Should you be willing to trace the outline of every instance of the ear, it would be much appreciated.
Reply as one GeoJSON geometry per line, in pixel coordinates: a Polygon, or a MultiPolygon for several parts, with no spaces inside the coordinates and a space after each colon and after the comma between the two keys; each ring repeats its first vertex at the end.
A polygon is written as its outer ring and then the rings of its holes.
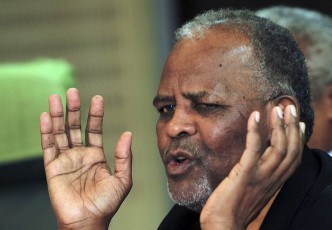
{"type": "Polygon", "coordinates": [[[285,108],[289,105],[293,105],[297,108],[296,109],[297,114],[300,114],[299,105],[298,101],[295,97],[287,95],[281,95],[270,102],[272,107],[277,106],[281,107],[281,108],[284,113],[285,108]]]}

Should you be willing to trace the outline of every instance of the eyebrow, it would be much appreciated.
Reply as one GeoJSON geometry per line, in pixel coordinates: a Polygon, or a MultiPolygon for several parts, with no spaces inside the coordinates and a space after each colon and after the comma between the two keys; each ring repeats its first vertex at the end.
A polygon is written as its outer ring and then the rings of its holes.
{"type": "Polygon", "coordinates": [[[206,91],[200,91],[196,92],[184,93],[183,95],[185,98],[194,102],[196,102],[203,98],[208,98],[210,95],[211,94],[206,91]]]}
{"type": "Polygon", "coordinates": [[[167,96],[160,95],[156,96],[153,100],[153,104],[156,108],[158,104],[163,103],[175,103],[175,101],[176,101],[174,96],[167,96]]]}
{"type": "MultiPolygon", "coordinates": [[[[194,102],[196,102],[200,100],[198,99],[206,98],[210,96],[210,95],[211,94],[206,91],[198,91],[200,92],[196,92],[182,93],[183,97],[194,102]]],[[[175,96],[167,96],[159,95],[155,97],[153,101],[153,105],[156,107],[159,103],[176,103],[175,96]]]]}

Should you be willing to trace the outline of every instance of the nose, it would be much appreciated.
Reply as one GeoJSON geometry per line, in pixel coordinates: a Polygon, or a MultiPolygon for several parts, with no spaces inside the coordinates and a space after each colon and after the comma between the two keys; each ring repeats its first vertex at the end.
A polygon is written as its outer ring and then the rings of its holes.
{"type": "Polygon", "coordinates": [[[186,136],[190,136],[195,134],[197,130],[196,131],[196,126],[195,124],[193,115],[189,114],[183,109],[176,109],[173,115],[172,119],[170,119],[167,125],[166,130],[167,133],[169,137],[176,139],[177,138],[181,138],[186,136]]]}

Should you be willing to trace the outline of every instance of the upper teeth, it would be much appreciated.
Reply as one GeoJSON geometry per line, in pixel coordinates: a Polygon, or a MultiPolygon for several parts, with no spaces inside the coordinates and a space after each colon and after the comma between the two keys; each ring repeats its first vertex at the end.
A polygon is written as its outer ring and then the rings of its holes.
{"type": "Polygon", "coordinates": [[[179,157],[177,157],[176,160],[178,161],[182,161],[186,159],[185,157],[181,156],[179,157]]]}

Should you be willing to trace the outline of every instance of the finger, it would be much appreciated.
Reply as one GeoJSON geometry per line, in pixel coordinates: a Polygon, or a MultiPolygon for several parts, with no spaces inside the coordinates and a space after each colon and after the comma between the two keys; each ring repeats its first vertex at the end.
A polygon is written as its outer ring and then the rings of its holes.
{"type": "Polygon", "coordinates": [[[47,165],[54,160],[57,156],[57,150],[55,144],[54,136],[52,130],[52,123],[50,115],[45,112],[40,114],[40,124],[41,142],[43,153],[44,163],[45,167],[47,165]]]}
{"type": "Polygon", "coordinates": [[[59,148],[60,152],[60,153],[65,151],[65,150],[69,149],[67,136],[65,132],[64,120],[64,116],[61,99],[59,95],[51,95],[49,98],[50,115],[52,120],[53,134],[55,137],[55,143],[57,148],[59,148]]]}
{"type": "Polygon", "coordinates": [[[302,152],[304,147],[306,143],[306,135],[305,137],[306,124],[303,122],[299,122],[300,129],[301,145],[301,152],[302,152]]]}
{"type": "Polygon", "coordinates": [[[299,156],[298,151],[300,151],[302,139],[301,141],[299,121],[297,114],[296,109],[294,105],[291,105],[286,107],[285,112],[285,123],[287,139],[288,146],[287,144],[288,152],[291,154],[288,154],[288,158],[291,160],[298,157],[299,156]]]}
{"type": "Polygon", "coordinates": [[[69,145],[70,147],[74,147],[81,146],[83,145],[81,129],[80,105],[80,99],[79,92],[77,89],[71,88],[72,89],[68,89],[66,96],[67,100],[66,109],[66,132],[68,137],[69,145]]]}
{"type": "Polygon", "coordinates": [[[296,149],[300,148],[300,150],[302,150],[304,146],[305,142],[305,136],[304,138],[305,132],[304,134],[305,129],[305,125],[303,122],[299,122],[299,117],[297,113],[296,109],[294,105],[291,105],[286,108],[285,125],[286,123],[286,131],[288,142],[288,148],[291,149],[296,149]]]}
{"type": "Polygon", "coordinates": [[[132,154],[131,150],[132,138],[132,133],[130,132],[124,132],[120,137],[115,150],[115,158],[114,175],[120,179],[123,183],[131,186],[132,182],[132,154]]]}
{"type": "Polygon", "coordinates": [[[286,106],[285,113],[285,122],[287,141],[287,154],[285,158],[281,163],[278,170],[282,172],[282,178],[288,178],[295,170],[300,163],[302,156],[302,152],[305,141],[304,137],[304,133],[301,131],[297,113],[294,105],[286,106]]]}
{"type": "Polygon", "coordinates": [[[246,170],[250,170],[253,166],[257,164],[258,160],[260,159],[262,150],[261,151],[262,145],[261,138],[259,133],[259,129],[258,125],[260,120],[260,114],[258,111],[254,111],[249,117],[247,126],[246,147],[246,148],[242,156],[241,155],[240,163],[246,170]]]}
{"type": "Polygon", "coordinates": [[[92,98],[89,112],[87,124],[86,129],[86,145],[96,147],[103,148],[102,127],[103,122],[104,106],[103,98],[102,97],[97,95],[92,98]]]}
{"type": "Polygon", "coordinates": [[[272,174],[277,168],[286,156],[287,154],[287,141],[286,134],[284,126],[284,121],[282,109],[278,106],[273,108],[271,115],[271,122],[272,130],[271,134],[270,147],[267,148],[262,158],[263,162],[261,170],[268,175],[272,174]]]}

